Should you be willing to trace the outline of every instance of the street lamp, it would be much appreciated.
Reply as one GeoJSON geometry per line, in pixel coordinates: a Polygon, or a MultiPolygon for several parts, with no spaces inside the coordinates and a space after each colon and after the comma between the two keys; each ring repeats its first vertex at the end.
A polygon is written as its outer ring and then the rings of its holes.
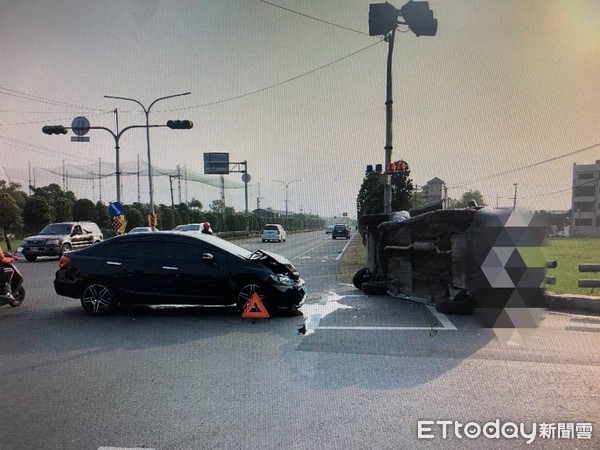
{"type": "MultiPolygon", "coordinates": [[[[392,160],[392,120],[393,116],[392,107],[392,57],[396,27],[400,24],[408,25],[409,29],[417,36],[435,36],[437,29],[437,19],[433,18],[433,13],[429,8],[428,1],[411,1],[398,10],[388,3],[371,4],[369,10],[369,35],[374,36],[385,36],[384,40],[389,43],[387,61],[386,104],[386,127],[385,162],[386,171],[392,160]],[[403,22],[397,20],[402,15],[403,22]]],[[[384,190],[384,213],[391,213],[392,207],[392,193],[391,178],[386,172],[384,190]]]]}
{"type": "Polygon", "coordinates": [[[107,98],[125,100],[134,102],[141,106],[145,114],[146,120],[147,153],[148,167],[149,197],[151,214],[154,215],[155,213],[153,193],[153,184],[151,160],[149,128],[150,128],[149,121],[149,114],[151,109],[154,104],[162,100],[191,94],[191,92],[187,92],[178,94],[162,97],[155,100],[146,108],[141,102],[135,99],[123,97],[105,95],[104,97],[107,98]]]}
{"type": "Polygon", "coordinates": [[[273,180],[274,182],[278,182],[283,184],[286,188],[285,195],[286,213],[285,216],[286,222],[288,218],[288,189],[289,185],[295,182],[299,182],[303,180],[299,179],[296,179],[298,180],[293,180],[286,183],[286,182],[279,180],[273,180]]]}

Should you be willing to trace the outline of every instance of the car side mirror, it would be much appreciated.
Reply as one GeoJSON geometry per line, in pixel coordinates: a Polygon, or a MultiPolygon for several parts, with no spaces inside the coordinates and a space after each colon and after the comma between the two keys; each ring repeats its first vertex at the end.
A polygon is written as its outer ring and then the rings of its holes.
{"type": "Polygon", "coordinates": [[[202,260],[208,262],[214,262],[215,260],[215,256],[210,253],[203,253],[201,257],[202,260]]]}

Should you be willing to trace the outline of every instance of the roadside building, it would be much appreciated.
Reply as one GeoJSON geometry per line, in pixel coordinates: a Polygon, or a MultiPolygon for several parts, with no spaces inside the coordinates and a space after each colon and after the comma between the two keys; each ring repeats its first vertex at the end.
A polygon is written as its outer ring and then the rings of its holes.
{"type": "Polygon", "coordinates": [[[571,226],[574,235],[581,236],[600,236],[600,159],[593,164],[573,165],[572,203],[571,226]]]}
{"type": "Polygon", "coordinates": [[[422,191],[427,197],[428,203],[437,201],[441,200],[444,196],[444,192],[445,182],[439,178],[435,177],[427,182],[426,185],[422,186],[422,191]]]}

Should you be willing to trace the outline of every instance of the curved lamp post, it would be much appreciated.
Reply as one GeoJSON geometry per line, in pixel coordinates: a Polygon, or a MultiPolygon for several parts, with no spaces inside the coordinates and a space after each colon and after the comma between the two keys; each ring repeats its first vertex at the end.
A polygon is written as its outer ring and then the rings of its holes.
{"type": "Polygon", "coordinates": [[[286,187],[285,196],[286,212],[285,216],[286,222],[288,218],[288,189],[289,185],[295,182],[299,182],[303,180],[299,179],[296,179],[298,180],[294,180],[287,182],[286,182],[279,180],[272,180],[272,181],[281,183],[286,187]]]}
{"type": "Polygon", "coordinates": [[[149,134],[149,117],[150,111],[153,105],[162,100],[191,94],[191,92],[187,92],[185,93],[177,94],[159,98],[151,102],[147,108],[138,100],[131,98],[104,95],[104,97],[107,98],[125,100],[134,102],[141,106],[145,114],[146,120],[147,153],[148,165],[149,195],[149,199],[151,212],[154,216],[155,213],[153,191],[152,165],[151,164],[150,139],[149,134]]]}

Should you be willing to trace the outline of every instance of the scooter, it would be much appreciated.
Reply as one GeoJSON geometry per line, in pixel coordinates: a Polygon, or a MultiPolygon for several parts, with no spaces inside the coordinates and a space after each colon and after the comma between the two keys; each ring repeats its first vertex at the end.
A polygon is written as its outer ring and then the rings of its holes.
{"type": "MultiPolygon", "coordinates": [[[[8,296],[0,294],[0,306],[9,305],[12,307],[16,307],[20,305],[24,301],[25,297],[25,289],[23,286],[23,277],[15,265],[11,263],[9,266],[13,271],[13,275],[11,281],[11,286],[12,298],[8,296]]],[[[6,266],[2,268],[3,273],[3,277],[0,281],[5,282],[2,280],[6,279],[4,276],[6,272],[11,270],[6,266]]]]}

